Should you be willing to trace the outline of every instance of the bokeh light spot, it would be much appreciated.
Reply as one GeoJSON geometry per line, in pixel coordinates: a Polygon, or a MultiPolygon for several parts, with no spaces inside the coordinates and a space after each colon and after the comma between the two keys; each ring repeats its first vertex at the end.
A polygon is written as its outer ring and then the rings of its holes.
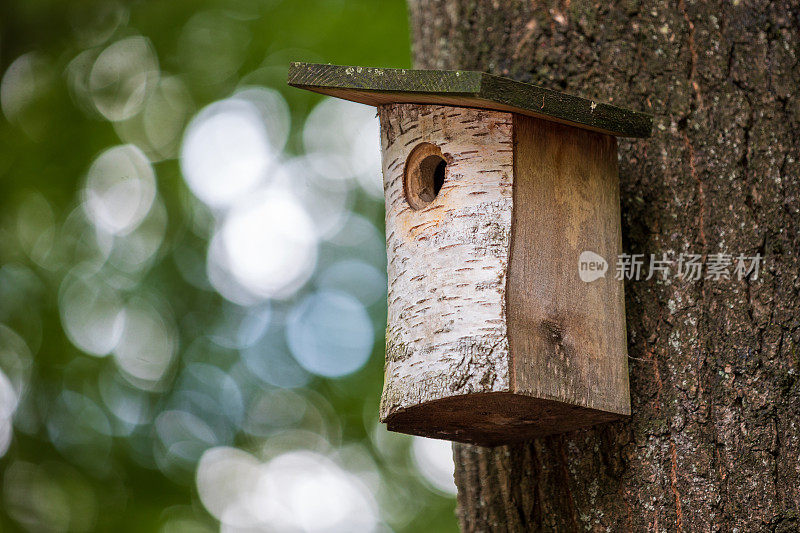
{"type": "Polygon", "coordinates": [[[165,207],[157,196],[148,214],[142,222],[136,229],[125,235],[118,235],[114,239],[109,261],[122,271],[132,273],[142,271],[150,264],[157,253],[164,239],[167,226],[167,215],[165,207]]]}
{"type": "Polygon", "coordinates": [[[258,504],[257,511],[263,523],[273,524],[280,530],[298,530],[308,532],[321,532],[374,531],[378,522],[376,504],[363,483],[328,458],[318,453],[300,450],[286,453],[271,460],[263,470],[255,496],[258,504]]]}
{"type": "Polygon", "coordinates": [[[156,196],[155,175],[149,160],[138,147],[131,145],[123,145],[108,149],[95,160],[88,171],[84,193],[84,210],[91,221],[100,229],[107,233],[124,235],[138,226],[148,213],[156,196]]]}
{"type": "Polygon", "coordinates": [[[75,391],[65,390],[58,397],[48,414],[47,429],[50,439],[59,451],[65,456],[79,464],[102,473],[108,469],[108,458],[111,448],[111,427],[108,419],[102,409],[89,397],[75,391]]]}
{"type": "Polygon", "coordinates": [[[176,346],[175,329],[170,317],[159,311],[142,299],[137,298],[126,306],[123,332],[113,352],[114,358],[119,368],[132,384],[144,389],[150,389],[156,386],[165,375],[174,359],[176,346]]]}
{"type": "Polygon", "coordinates": [[[262,382],[276,387],[287,388],[295,388],[305,386],[310,380],[310,376],[307,371],[303,369],[291,355],[288,348],[284,346],[282,335],[266,336],[260,341],[242,351],[242,358],[246,367],[252,375],[262,382]]]}
{"type": "Polygon", "coordinates": [[[336,172],[342,179],[354,179],[367,192],[375,198],[383,199],[383,189],[379,122],[374,107],[334,98],[325,98],[310,112],[303,129],[303,139],[306,152],[314,154],[326,154],[330,157],[344,158],[339,161],[340,168],[336,172]]]}
{"type": "Polygon", "coordinates": [[[291,195],[281,190],[267,189],[234,208],[225,219],[219,232],[213,239],[219,241],[220,248],[215,249],[213,241],[209,259],[229,272],[238,283],[253,295],[264,298],[285,298],[291,295],[309,279],[315,267],[317,254],[317,237],[312,222],[304,210],[291,195]]]}
{"type": "Polygon", "coordinates": [[[368,315],[362,303],[352,296],[345,293],[330,291],[321,291],[307,297],[298,304],[289,315],[286,332],[288,344],[295,358],[302,367],[315,374],[326,377],[341,377],[355,372],[365,364],[371,353],[374,341],[374,331],[368,315]]]}
{"type": "Polygon", "coordinates": [[[156,460],[161,470],[170,473],[176,470],[189,470],[193,468],[205,450],[218,444],[218,437],[211,428],[203,420],[191,413],[179,410],[169,410],[160,414],[155,421],[155,428],[158,439],[156,446],[156,460]]]}
{"type": "Polygon", "coordinates": [[[418,437],[413,437],[412,452],[415,465],[424,478],[433,488],[447,495],[455,495],[457,491],[454,480],[454,464],[452,448],[452,443],[448,441],[418,437]]]}
{"type": "Polygon", "coordinates": [[[45,103],[54,77],[51,66],[47,60],[39,54],[31,52],[16,59],[7,69],[0,82],[0,105],[4,114],[10,123],[18,125],[29,137],[38,140],[43,138],[51,125],[49,113],[50,109],[45,103]]]}
{"type": "Polygon", "coordinates": [[[222,209],[254,189],[265,180],[275,157],[259,108],[253,103],[243,99],[232,98],[217,102],[206,107],[190,122],[184,137],[180,160],[184,177],[189,187],[198,198],[210,206],[222,209]]]}
{"type": "Polygon", "coordinates": [[[55,236],[55,217],[51,206],[44,196],[37,192],[30,192],[19,205],[17,216],[17,235],[20,243],[33,261],[42,266],[46,265],[47,257],[51,250],[55,236]]]}
{"type": "Polygon", "coordinates": [[[360,300],[365,306],[369,306],[383,299],[386,295],[387,280],[385,274],[372,265],[363,261],[354,259],[344,259],[333,264],[323,271],[317,278],[316,285],[321,289],[334,290],[351,294],[360,300]]]}
{"type": "Polygon", "coordinates": [[[250,454],[234,448],[218,447],[207,451],[201,459],[197,472],[196,481],[201,500],[208,510],[223,523],[223,528],[251,528],[255,530],[321,532],[373,531],[378,525],[377,507],[366,486],[356,477],[322,454],[303,450],[284,453],[263,465],[250,454]]]}
{"type": "Polygon", "coordinates": [[[261,466],[256,458],[244,451],[229,447],[218,447],[207,450],[200,459],[196,474],[196,482],[201,501],[210,512],[221,521],[229,525],[240,526],[251,526],[257,524],[257,520],[250,516],[247,508],[248,500],[255,490],[261,466]]]}
{"type": "Polygon", "coordinates": [[[150,41],[142,36],[133,36],[118,41],[110,45],[98,56],[90,73],[88,85],[92,100],[98,112],[111,121],[121,121],[129,118],[140,112],[149,93],[159,79],[159,69],[157,57],[150,41]]]}
{"type": "Polygon", "coordinates": [[[59,300],[59,305],[62,325],[70,341],[82,351],[95,356],[104,356],[110,353],[117,345],[122,335],[125,319],[125,315],[121,298],[115,289],[111,288],[99,279],[82,275],[79,268],[62,282],[59,300]]]}
{"type": "Polygon", "coordinates": [[[142,149],[152,161],[159,161],[177,156],[180,143],[184,128],[192,111],[193,106],[189,92],[182,79],[177,76],[163,76],[150,92],[144,104],[142,111],[126,120],[114,123],[114,128],[124,142],[136,145],[142,149]]]}

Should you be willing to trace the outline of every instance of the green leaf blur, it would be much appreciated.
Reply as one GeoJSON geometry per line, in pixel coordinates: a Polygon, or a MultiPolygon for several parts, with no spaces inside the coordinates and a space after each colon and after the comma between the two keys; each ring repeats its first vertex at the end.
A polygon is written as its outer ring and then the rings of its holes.
{"type": "Polygon", "coordinates": [[[407,13],[403,0],[186,0],[94,1],[29,0],[4,3],[0,10],[0,414],[0,531],[455,531],[454,504],[441,445],[388,433],[376,420],[383,375],[383,333],[386,321],[382,194],[375,160],[374,109],[335,102],[285,85],[289,61],[410,67],[407,13]]]}

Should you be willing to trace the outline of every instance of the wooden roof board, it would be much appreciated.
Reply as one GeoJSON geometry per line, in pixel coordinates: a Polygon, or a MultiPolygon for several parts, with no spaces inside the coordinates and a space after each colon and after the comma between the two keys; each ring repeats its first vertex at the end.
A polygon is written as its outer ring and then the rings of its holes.
{"type": "Polygon", "coordinates": [[[533,116],[622,137],[649,137],[652,129],[652,116],[646,113],[629,110],[608,104],[477,71],[450,71],[376,68],[304,63],[291,63],[287,82],[292,86],[374,106],[393,103],[437,104],[500,110],[533,116]]]}

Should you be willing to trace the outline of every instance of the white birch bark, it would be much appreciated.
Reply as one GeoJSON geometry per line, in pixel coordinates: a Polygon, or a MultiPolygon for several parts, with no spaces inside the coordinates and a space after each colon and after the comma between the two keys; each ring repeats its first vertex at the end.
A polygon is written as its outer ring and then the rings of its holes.
{"type": "Polygon", "coordinates": [[[389,291],[385,381],[381,407],[382,421],[398,411],[443,398],[479,392],[509,391],[510,386],[505,307],[506,280],[511,232],[513,163],[512,115],[502,112],[433,105],[396,104],[379,107],[385,193],[389,291]],[[422,141],[438,145],[447,161],[446,177],[439,195],[423,209],[413,210],[404,197],[403,169],[409,152],[422,141]]]}

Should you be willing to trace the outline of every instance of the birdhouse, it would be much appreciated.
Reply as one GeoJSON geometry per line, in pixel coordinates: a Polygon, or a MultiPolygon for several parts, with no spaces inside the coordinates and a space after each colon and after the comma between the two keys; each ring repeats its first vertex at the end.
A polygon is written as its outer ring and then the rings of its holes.
{"type": "Polygon", "coordinates": [[[621,246],[617,137],[648,137],[653,117],[602,103],[479,72],[386,69],[295,63],[290,68],[289,85],[377,107],[381,132],[389,284],[385,376],[379,417],[393,431],[483,445],[497,445],[582,428],[630,415],[623,283],[612,274],[621,246]]]}

